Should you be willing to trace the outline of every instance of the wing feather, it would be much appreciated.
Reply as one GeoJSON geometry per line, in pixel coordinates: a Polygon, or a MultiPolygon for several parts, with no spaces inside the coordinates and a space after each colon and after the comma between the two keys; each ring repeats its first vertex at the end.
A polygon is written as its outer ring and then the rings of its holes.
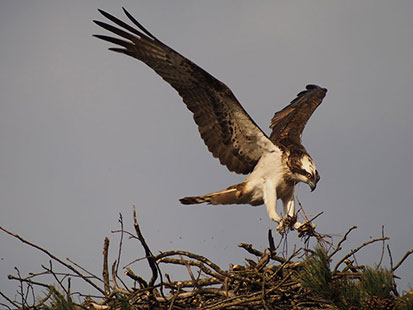
{"type": "Polygon", "coordinates": [[[276,148],[273,144],[246,112],[228,87],[192,62],[164,44],[157,39],[139,23],[124,9],[125,14],[137,28],[134,28],[108,13],[101,10],[99,12],[119,27],[99,21],[93,21],[99,26],[117,35],[123,39],[102,35],[94,35],[98,38],[120,46],[110,50],[128,55],[142,61],[150,67],[175,89],[183,99],[187,107],[192,113],[200,134],[211,153],[224,165],[231,171],[245,174],[251,172],[264,152],[276,148]]]}
{"type": "Polygon", "coordinates": [[[302,133],[307,122],[315,110],[321,103],[327,92],[327,89],[314,85],[307,85],[305,90],[299,93],[295,99],[290,104],[280,111],[275,113],[271,121],[270,127],[272,131],[270,139],[276,146],[287,146],[292,144],[301,145],[301,139],[302,133]]]}

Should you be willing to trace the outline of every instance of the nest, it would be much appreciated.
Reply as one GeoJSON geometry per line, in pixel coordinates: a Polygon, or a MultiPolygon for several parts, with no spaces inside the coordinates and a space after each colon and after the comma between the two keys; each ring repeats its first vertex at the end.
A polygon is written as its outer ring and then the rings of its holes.
{"type": "MultiPolygon", "coordinates": [[[[43,267],[47,270],[40,274],[31,274],[27,277],[9,275],[10,279],[19,281],[20,299],[16,301],[0,293],[14,308],[53,309],[190,309],[216,310],[223,309],[371,309],[372,305],[378,309],[406,309],[413,305],[413,295],[399,296],[394,280],[394,272],[413,251],[409,250],[400,261],[389,269],[372,268],[357,265],[353,259],[355,254],[363,248],[375,242],[383,242],[383,255],[387,239],[384,234],[379,238],[369,240],[342,257],[333,268],[331,264],[333,257],[341,251],[341,246],[355,226],[350,228],[336,245],[333,245],[329,236],[318,234],[309,220],[298,232],[308,246],[309,238],[315,238],[318,244],[314,251],[306,247],[294,250],[288,257],[279,249],[281,242],[275,247],[271,229],[268,233],[268,248],[261,251],[246,243],[239,243],[239,247],[247,251],[254,259],[246,258],[244,265],[231,265],[226,271],[206,257],[186,251],[176,250],[153,255],[141,232],[134,209],[134,234],[123,230],[122,218],[120,232],[140,241],[152,274],[148,281],[135,274],[131,268],[125,266],[125,275],[133,280],[134,286],[128,287],[118,275],[118,260],[109,268],[108,258],[109,238],[104,241],[102,277],[96,276],[74,263],[70,264],[61,260],[46,250],[0,227],[4,231],[25,243],[42,251],[51,258],[50,267],[43,267]],[[100,298],[86,296],[81,303],[74,304],[70,287],[70,279],[73,275],[82,279],[99,291],[100,298]],[[173,281],[168,274],[160,271],[171,265],[179,265],[187,270],[190,280],[173,281]],[[53,276],[61,288],[37,281],[36,277],[45,273],[53,276]],[[49,288],[45,298],[29,300],[28,296],[34,295],[34,287],[49,288]],[[53,271],[52,260],[70,269],[71,273],[64,274],[53,271]],[[62,284],[68,279],[68,285],[62,284]]],[[[293,218],[290,227],[295,223],[293,218]]]]}

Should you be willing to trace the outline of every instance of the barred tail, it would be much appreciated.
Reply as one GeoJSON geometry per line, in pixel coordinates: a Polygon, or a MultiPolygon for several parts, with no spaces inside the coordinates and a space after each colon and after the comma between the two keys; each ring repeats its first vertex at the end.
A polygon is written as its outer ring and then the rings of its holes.
{"type": "Polygon", "coordinates": [[[224,190],[200,196],[185,197],[180,199],[180,202],[185,205],[196,204],[207,202],[207,203],[216,205],[219,204],[231,204],[242,203],[240,200],[241,193],[240,188],[241,183],[228,188],[224,190]]]}
{"type": "Polygon", "coordinates": [[[206,202],[210,202],[211,198],[209,195],[204,195],[202,196],[196,196],[186,197],[179,199],[180,203],[185,205],[198,204],[206,202]]]}

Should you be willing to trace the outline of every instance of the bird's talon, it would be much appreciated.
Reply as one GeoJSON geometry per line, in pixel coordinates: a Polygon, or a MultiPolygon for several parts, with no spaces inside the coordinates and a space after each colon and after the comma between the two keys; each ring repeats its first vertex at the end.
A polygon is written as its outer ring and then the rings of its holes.
{"type": "Polygon", "coordinates": [[[280,234],[284,229],[284,222],[282,219],[277,226],[276,229],[280,234]]]}
{"type": "Polygon", "coordinates": [[[295,230],[300,230],[298,229],[304,225],[304,224],[297,221],[298,222],[295,222],[293,227],[294,227],[295,230]]]}

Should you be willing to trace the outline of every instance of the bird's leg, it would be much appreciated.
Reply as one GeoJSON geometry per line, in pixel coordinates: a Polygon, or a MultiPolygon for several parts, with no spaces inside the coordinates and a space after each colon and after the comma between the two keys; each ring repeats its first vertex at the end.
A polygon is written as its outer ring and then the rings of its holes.
{"type": "Polygon", "coordinates": [[[277,229],[280,224],[282,220],[282,219],[278,214],[276,209],[277,205],[276,206],[277,199],[275,187],[275,183],[271,180],[266,179],[264,185],[263,190],[263,194],[264,202],[266,206],[268,215],[269,215],[270,219],[278,223],[277,229]]]}
{"type": "MultiPolygon", "coordinates": [[[[295,215],[295,204],[294,193],[292,190],[291,194],[282,200],[283,202],[283,206],[285,217],[294,217],[295,215]]],[[[294,229],[298,229],[303,224],[297,221],[294,224],[294,229]]]]}
{"type": "Polygon", "coordinates": [[[288,216],[293,217],[295,214],[295,203],[294,196],[292,193],[287,199],[283,199],[283,207],[285,216],[288,216]]]}

